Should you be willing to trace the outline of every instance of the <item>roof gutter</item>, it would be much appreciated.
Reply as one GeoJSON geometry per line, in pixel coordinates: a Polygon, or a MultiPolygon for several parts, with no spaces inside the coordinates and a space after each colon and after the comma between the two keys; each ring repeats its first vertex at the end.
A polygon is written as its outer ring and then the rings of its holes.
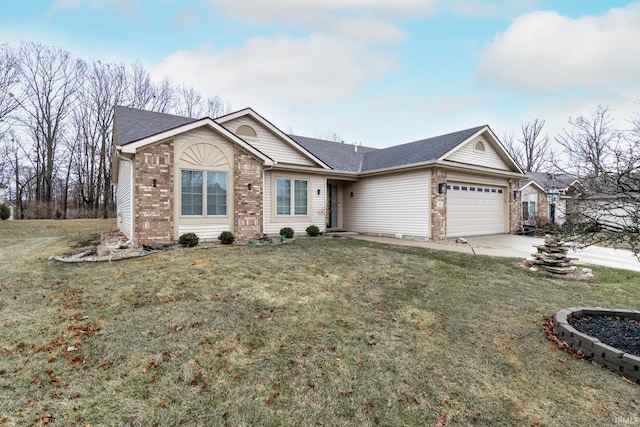
{"type": "Polygon", "coordinates": [[[442,167],[444,168],[468,172],[469,171],[473,171],[483,175],[487,175],[494,176],[498,175],[505,178],[516,179],[523,179],[527,177],[526,175],[516,172],[474,166],[461,163],[456,163],[444,160],[431,160],[407,165],[389,167],[370,171],[359,174],[360,177],[373,176],[403,171],[408,171],[430,167],[442,167]]]}

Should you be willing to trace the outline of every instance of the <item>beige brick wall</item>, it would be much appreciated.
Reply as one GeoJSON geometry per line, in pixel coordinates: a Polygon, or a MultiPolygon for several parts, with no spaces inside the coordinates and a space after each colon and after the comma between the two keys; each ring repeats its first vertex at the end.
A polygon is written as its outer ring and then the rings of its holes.
{"type": "Polygon", "coordinates": [[[536,216],[545,219],[541,221],[545,224],[539,224],[542,225],[551,224],[550,212],[550,208],[549,203],[547,199],[546,193],[542,192],[538,192],[538,205],[537,212],[536,216]]]}
{"type": "Polygon", "coordinates": [[[234,147],[234,224],[236,240],[240,242],[253,238],[254,239],[261,238],[263,234],[263,175],[262,162],[251,155],[240,147],[234,147]],[[248,188],[248,184],[251,184],[251,189],[248,188]]]}
{"type": "Polygon", "coordinates": [[[446,171],[439,169],[432,169],[431,174],[431,240],[446,240],[446,189],[442,194],[438,194],[438,186],[442,183],[446,184],[447,176],[446,171]]]}
{"type": "Polygon", "coordinates": [[[174,156],[173,141],[167,141],[162,143],[152,145],[143,149],[136,154],[134,168],[135,198],[134,239],[137,246],[159,242],[166,244],[173,244],[173,196],[172,192],[173,186],[173,166],[174,156]],[[156,186],[152,186],[155,178],[156,186]]]}

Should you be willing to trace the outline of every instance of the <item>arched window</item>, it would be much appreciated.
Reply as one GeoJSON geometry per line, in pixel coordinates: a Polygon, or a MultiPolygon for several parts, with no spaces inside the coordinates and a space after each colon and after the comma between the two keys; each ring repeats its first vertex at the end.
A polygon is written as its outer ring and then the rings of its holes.
{"type": "Polygon", "coordinates": [[[485,152],[485,146],[483,142],[482,141],[478,141],[475,143],[474,150],[474,151],[479,152],[485,152]]]}
{"type": "Polygon", "coordinates": [[[253,138],[257,139],[257,134],[255,130],[251,127],[247,125],[242,125],[238,127],[236,131],[236,135],[243,137],[246,137],[253,138]]]}

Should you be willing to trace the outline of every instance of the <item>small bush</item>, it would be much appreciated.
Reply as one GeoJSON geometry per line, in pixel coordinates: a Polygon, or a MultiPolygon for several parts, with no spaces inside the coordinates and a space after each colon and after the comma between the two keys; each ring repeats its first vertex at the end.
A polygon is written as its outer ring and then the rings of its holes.
{"type": "Polygon", "coordinates": [[[228,231],[224,231],[219,235],[218,240],[223,244],[231,244],[234,242],[235,238],[232,232],[228,231]]]}
{"type": "Polygon", "coordinates": [[[6,204],[1,204],[0,207],[0,220],[6,220],[10,218],[11,212],[9,206],[6,204]]]}
{"type": "Polygon", "coordinates": [[[318,227],[314,225],[311,225],[306,228],[306,232],[308,236],[314,237],[318,236],[320,233],[320,231],[318,227]]]}
{"type": "Polygon", "coordinates": [[[292,228],[288,227],[285,227],[280,230],[280,235],[285,237],[289,239],[293,238],[294,234],[294,230],[292,228]]]}
{"type": "Polygon", "coordinates": [[[185,233],[180,236],[179,239],[178,243],[183,247],[193,247],[197,245],[199,241],[199,237],[194,233],[190,232],[191,233],[185,233]]]}

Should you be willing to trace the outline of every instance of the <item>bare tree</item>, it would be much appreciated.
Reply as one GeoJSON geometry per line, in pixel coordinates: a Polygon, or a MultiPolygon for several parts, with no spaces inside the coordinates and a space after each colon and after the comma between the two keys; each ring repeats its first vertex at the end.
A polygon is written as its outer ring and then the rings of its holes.
{"type": "Polygon", "coordinates": [[[75,200],[85,216],[106,216],[113,214],[115,201],[111,186],[113,111],[114,105],[124,105],[159,112],[176,113],[196,118],[207,115],[214,118],[231,111],[231,106],[216,96],[205,98],[192,88],[185,85],[177,87],[167,79],[155,83],[139,61],[129,66],[102,63],[98,60],[88,65],[66,51],[36,42],[22,42],[15,48],[0,43],[0,182],[9,184],[9,192],[19,201],[21,216],[53,218],[53,207],[58,208],[55,217],[65,217],[70,199],[75,200]]]}
{"type": "MultiPolygon", "coordinates": [[[[18,82],[18,68],[14,53],[8,45],[4,44],[0,44],[0,122],[3,122],[7,116],[19,106],[19,99],[13,91],[18,82]]],[[[0,125],[0,134],[2,130],[0,125]]]]}
{"type": "Polygon", "coordinates": [[[205,112],[206,116],[212,118],[216,118],[229,113],[232,111],[232,105],[228,102],[224,102],[219,96],[215,95],[213,96],[209,96],[206,101],[206,108],[205,112]]]}
{"type": "Polygon", "coordinates": [[[607,106],[600,106],[589,116],[581,116],[569,119],[570,129],[564,129],[562,133],[556,137],[556,141],[563,149],[566,155],[563,164],[559,165],[562,170],[569,171],[582,178],[597,176],[607,171],[612,166],[616,156],[619,152],[620,144],[623,139],[623,133],[615,130],[611,126],[613,120],[607,106]]]}
{"type": "Polygon", "coordinates": [[[71,159],[75,180],[75,195],[81,202],[85,215],[96,217],[101,210],[105,218],[112,209],[113,200],[111,186],[111,136],[113,124],[113,107],[123,102],[126,95],[127,83],[127,76],[125,66],[113,64],[104,64],[99,60],[93,62],[87,72],[87,77],[78,97],[77,104],[73,117],[74,138],[69,140],[70,144],[68,148],[72,153],[71,159]]]}
{"type": "Polygon", "coordinates": [[[136,108],[159,112],[170,112],[175,95],[173,86],[168,79],[164,79],[158,84],[153,82],[149,73],[140,62],[135,62],[131,68],[131,72],[129,76],[129,92],[127,105],[131,107],[136,108]]]}
{"type": "Polygon", "coordinates": [[[19,58],[19,74],[22,93],[24,94],[24,101],[20,103],[21,122],[28,128],[33,140],[33,161],[36,171],[36,198],[43,208],[42,216],[51,217],[51,203],[53,199],[54,173],[58,151],[58,144],[64,135],[66,121],[74,109],[77,92],[82,83],[83,74],[86,67],[83,61],[73,58],[69,52],[34,42],[22,42],[18,50],[19,58]]]}
{"type": "Polygon", "coordinates": [[[574,219],[564,227],[562,237],[586,244],[600,244],[631,249],[640,258],[640,151],[640,120],[635,120],[631,129],[617,130],[611,127],[612,119],[607,107],[599,107],[590,117],[580,117],[569,122],[573,129],[565,132],[558,138],[558,142],[565,148],[567,166],[578,172],[584,190],[576,202],[574,212],[569,212],[574,219]]]}
{"type": "Polygon", "coordinates": [[[551,142],[548,135],[541,136],[545,124],[545,120],[536,119],[532,122],[528,122],[521,125],[521,135],[517,139],[512,132],[511,135],[506,134],[503,140],[505,143],[505,147],[509,153],[524,171],[531,172],[538,172],[550,168],[552,159],[551,142]]]}
{"type": "Polygon", "coordinates": [[[193,118],[198,118],[202,117],[204,109],[204,104],[202,96],[192,87],[182,84],[176,91],[176,100],[174,110],[173,108],[174,113],[183,116],[193,118]]]}
{"type": "Polygon", "coordinates": [[[15,218],[24,219],[25,215],[24,202],[25,204],[25,196],[29,197],[28,192],[28,187],[35,178],[34,170],[27,165],[28,162],[25,150],[25,145],[21,143],[18,136],[11,130],[2,142],[0,156],[2,158],[3,168],[11,185],[8,186],[9,190],[9,198],[14,200],[16,207],[15,218]]]}

